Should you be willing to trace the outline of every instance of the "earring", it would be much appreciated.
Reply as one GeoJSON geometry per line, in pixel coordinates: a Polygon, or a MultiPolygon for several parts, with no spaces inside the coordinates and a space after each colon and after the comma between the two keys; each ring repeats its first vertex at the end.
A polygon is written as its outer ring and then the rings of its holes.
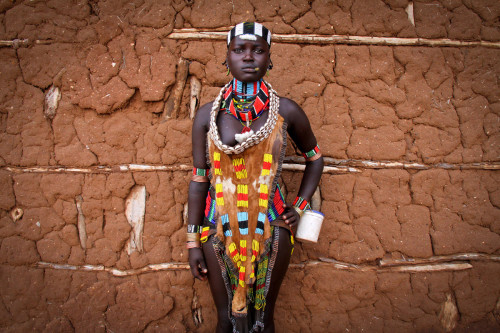
{"type": "Polygon", "coordinates": [[[222,64],[222,65],[227,67],[227,71],[226,76],[229,76],[230,74],[230,70],[228,65],[227,64],[227,58],[222,64]]]}
{"type": "Polygon", "coordinates": [[[273,66],[272,60],[270,58],[270,63],[267,70],[266,75],[267,76],[269,76],[269,71],[272,70],[273,66]]]}

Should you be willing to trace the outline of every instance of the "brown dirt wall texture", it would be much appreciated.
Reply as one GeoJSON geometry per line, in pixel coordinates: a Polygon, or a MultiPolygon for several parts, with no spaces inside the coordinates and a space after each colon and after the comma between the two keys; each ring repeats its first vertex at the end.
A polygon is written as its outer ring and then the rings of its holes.
{"type": "MultiPolygon", "coordinates": [[[[196,77],[201,83],[201,104],[211,101],[228,79],[224,69],[225,47],[224,41],[190,41],[167,38],[173,29],[196,28],[215,30],[243,21],[259,21],[278,34],[328,34],[388,37],[446,38],[464,41],[500,42],[500,3],[494,0],[386,1],[211,1],[207,0],[143,1],[22,1],[0,0],[0,40],[29,39],[30,46],[0,47],[0,330],[8,332],[153,332],[212,332],[216,324],[215,311],[207,283],[194,280],[186,268],[117,276],[105,271],[84,271],[83,266],[129,271],[161,263],[186,262],[184,213],[190,173],[179,166],[191,164],[190,77],[196,77]],[[146,192],[142,250],[129,251],[134,228],[126,218],[127,201],[134,189],[145,186],[146,192]],[[174,98],[181,58],[189,61],[189,70],[178,113],[166,120],[163,112],[174,98]],[[119,172],[119,164],[173,166],[173,171],[119,172]],[[55,114],[48,114],[43,105],[50,90],[55,87],[61,92],[55,114]],[[29,173],[30,168],[61,167],[59,171],[29,173]],[[197,326],[192,316],[199,308],[204,322],[197,326]],[[412,4],[416,25],[411,24],[406,10],[412,4]],[[93,172],[72,172],[70,168],[91,168],[93,172]],[[12,214],[18,207],[24,214],[17,221],[12,214]],[[101,173],[97,166],[111,167],[101,173]]],[[[320,184],[322,210],[326,218],[318,244],[297,244],[278,302],[275,318],[278,332],[441,332],[446,330],[486,332],[500,330],[500,86],[500,48],[360,45],[316,45],[275,43],[271,48],[274,68],[267,79],[281,95],[296,100],[308,114],[324,156],[348,163],[378,161],[418,163],[418,168],[360,167],[350,172],[325,173],[320,184]],[[402,272],[380,266],[380,260],[438,259],[448,264],[470,265],[460,270],[402,272]],[[456,261],[452,256],[463,253],[481,254],[485,260],[456,261]],[[315,263],[323,258],[344,263],[344,267],[325,262],[315,263]],[[457,315],[444,316],[450,303],[457,315]]],[[[289,202],[298,190],[301,172],[284,171],[282,176],[289,202]]],[[[286,155],[298,155],[292,144],[286,155]]]]}

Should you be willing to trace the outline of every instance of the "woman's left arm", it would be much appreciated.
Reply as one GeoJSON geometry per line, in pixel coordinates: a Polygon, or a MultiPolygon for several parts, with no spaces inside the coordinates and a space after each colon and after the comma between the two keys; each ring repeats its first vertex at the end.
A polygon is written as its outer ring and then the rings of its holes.
{"type": "MultiPolygon", "coordinates": [[[[286,98],[280,98],[280,113],[288,124],[288,133],[293,141],[302,152],[308,152],[314,149],[317,145],[317,141],[312,130],[307,116],[303,110],[294,102],[286,98]]],[[[297,197],[300,197],[309,202],[317,187],[321,178],[324,164],[322,155],[318,158],[306,159],[306,165],[301,182],[297,197]]],[[[286,209],[283,218],[287,223],[293,227],[298,223],[298,213],[293,209],[286,209]]],[[[287,205],[287,208],[292,208],[287,205]]]]}

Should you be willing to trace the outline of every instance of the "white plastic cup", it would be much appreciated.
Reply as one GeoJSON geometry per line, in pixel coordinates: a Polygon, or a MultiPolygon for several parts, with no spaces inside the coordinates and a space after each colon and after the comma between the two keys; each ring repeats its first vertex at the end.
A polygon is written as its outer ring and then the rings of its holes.
{"type": "Polygon", "coordinates": [[[295,237],[298,241],[303,242],[308,242],[317,243],[319,236],[324,216],[325,215],[320,212],[312,210],[306,210],[303,214],[299,221],[295,237]]]}

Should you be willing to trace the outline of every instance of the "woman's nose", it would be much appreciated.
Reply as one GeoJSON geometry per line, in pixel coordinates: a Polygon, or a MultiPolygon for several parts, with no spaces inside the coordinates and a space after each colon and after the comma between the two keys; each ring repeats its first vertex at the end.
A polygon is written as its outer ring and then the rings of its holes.
{"type": "Polygon", "coordinates": [[[244,58],[242,59],[247,60],[253,60],[253,54],[251,50],[245,50],[244,53],[244,58]]]}

